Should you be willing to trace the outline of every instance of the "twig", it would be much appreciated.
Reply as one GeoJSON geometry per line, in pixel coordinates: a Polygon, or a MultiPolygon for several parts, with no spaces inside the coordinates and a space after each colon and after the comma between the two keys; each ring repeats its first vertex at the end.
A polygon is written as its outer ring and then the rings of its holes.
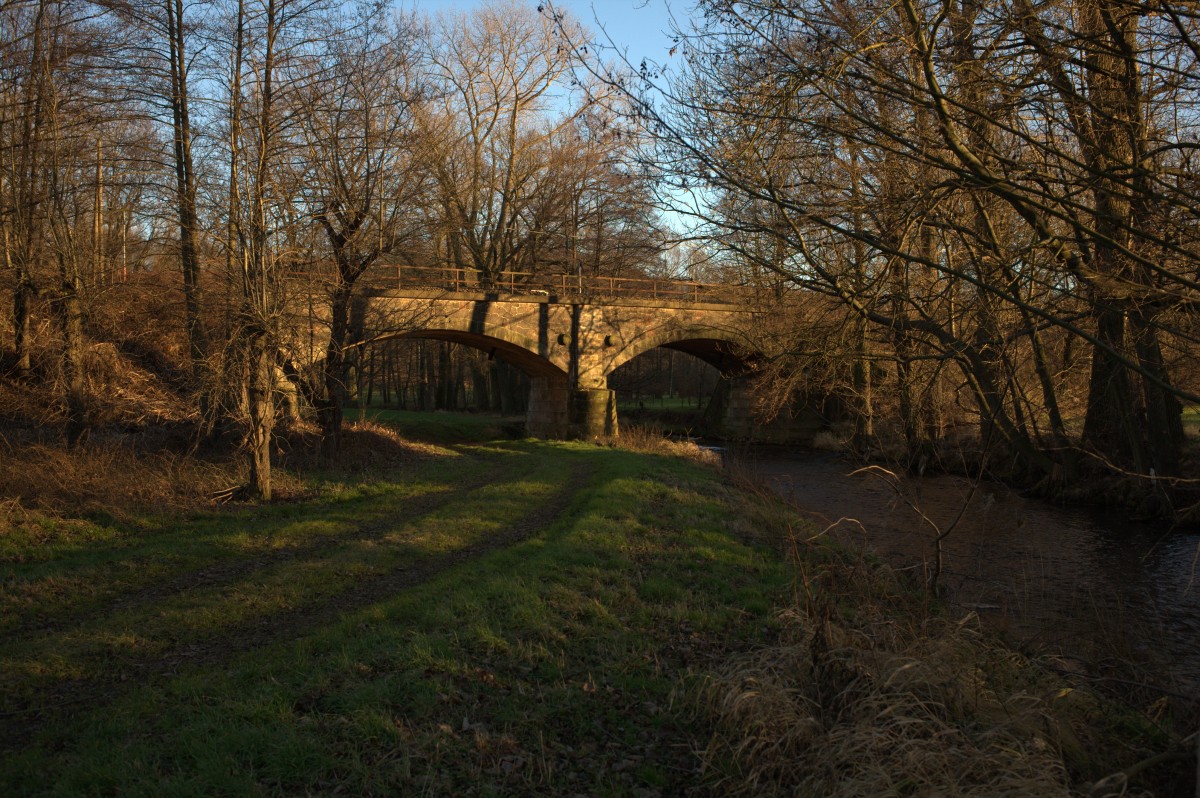
{"type": "Polygon", "coordinates": [[[218,503],[226,503],[236,497],[239,493],[245,489],[245,485],[237,485],[222,489],[208,495],[209,500],[218,503]]]}

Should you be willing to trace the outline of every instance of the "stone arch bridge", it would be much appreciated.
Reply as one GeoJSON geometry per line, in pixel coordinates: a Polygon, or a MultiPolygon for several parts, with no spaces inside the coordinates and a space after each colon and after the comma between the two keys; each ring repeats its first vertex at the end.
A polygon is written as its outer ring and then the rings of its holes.
{"type": "Polygon", "coordinates": [[[359,297],[352,314],[353,338],[366,344],[394,338],[421,338],[449,341],[478,348],[526,373],[532,383],[527,413],[527,432],[534,437],[559,438],[617,435],[618,429],[615,394],[608,387],[608,375],[636,356],[661,346],[694,355],[721,371],[727,388],[720,409],[719,433],[726,438],[783,440],[810,437],[821,424],[814,412],[782,413],[768,425],[756,419],[748,374],[755,355],[748,338],[758,315],[749,303],[725,287],[684,282],[626,278],[580,278],[566,275],[535,283],[530,276],[505,273],[486,287],[458,269],[400,271],[393,280],[373,282],[359,297]]]}

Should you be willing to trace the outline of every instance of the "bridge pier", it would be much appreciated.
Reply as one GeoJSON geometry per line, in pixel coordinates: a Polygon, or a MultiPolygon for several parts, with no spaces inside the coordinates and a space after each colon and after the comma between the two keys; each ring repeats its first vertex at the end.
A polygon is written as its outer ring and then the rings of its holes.
{"type": "Polygon", "coordinates": [[[570,391],[564,378],[546,377],[531,377],[530,382],[531,386],[526,418],[526,431],[529,436],[544,439],[562,439],[568,436],[571,425],[569,402],[570,391]]]}
{"type": "Polygon", "coordinates": [[[573,438],[592,439],[599,437],[615,437],[618,433],[618,427],[616,403],[616,393],[606,388],[598,389],[577,389],[572,394],[571,431],[573,438]]]}
{"type": "Polygon", "coordinates": [[[531,387],[526,418],[526,431],[531,437],[551,439],[612,437],[618,430],[615,392],[605,389],[570,390],[565,380],[551,377],[534,377],[530,379],[531,387]]]}
{"type": "Polygon", "coordinates": [[[742,440],[749,440],[755,438],[754,397],[749,379],[727,378],[723,378],[718,388],[718,404],[714,407],[718,431],[722,438],[742,440]]]}

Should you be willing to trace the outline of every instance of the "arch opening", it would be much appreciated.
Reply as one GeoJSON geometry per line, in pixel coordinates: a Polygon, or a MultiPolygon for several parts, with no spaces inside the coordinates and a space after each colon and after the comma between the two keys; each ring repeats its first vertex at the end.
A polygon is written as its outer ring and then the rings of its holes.
{"type": "Polygon", "coordinates": [[[608,385],[615,395],[618,412],[624,423],[657,427],[672,433],[687,433],[706,432],[712,421],[707,415],[722,381],[722,373],[718,365],[721,359],[715,348],[703,345],[693,346],[690,341],[679,345],[664,345],[647,350],[628,360],[609,374],[608,385]]]}
{"type": "Polygon", "coordinates": [[[537,353],[536,345],[532,346],[527,342],[510,340],[494,336],[452,329],[431,328],[402,332],[374,339],[371,343],[393,340],[413,340],[417,339],[443,341],[457,344],[487,353],[489,360],[499,360],[514,367],[530,378],[566,379],[566,373],[551,361],[537,353]]]}
{"type": "Polygon", "coordinates": [[[704,326],[680,326],[670,325],[625,345],[621,355],[610,364],[609,373],[614,372],[627,362],[647,352],[663,348],[685,353],[701,360],[728,377],[737,377],[751,370],[757,354],[745,344],[743,337],[730,330],[704,326]]]}
{"type": "Polygon", "coordinates": [[[685,353],[707,364],[724,376],[731,377],[742,375],[751,370],[753,355],[747,353],[735,344],[729,341],[711,338],[692,338],[663,344],[659,348],[685,353]]]}
{"type": "Polygon", "coordinates": [[[515,340],[451,329],[430,328],[403,331],[370,339],[362,366],[362,381],[367,404],[380,401],[386,406],[422,411],[442,410],[490,413],[508,417],[525,415],[525,433],[539,437],[559,437],[565,434],[568,418],[567,375],[562,369],[515,340]]]}

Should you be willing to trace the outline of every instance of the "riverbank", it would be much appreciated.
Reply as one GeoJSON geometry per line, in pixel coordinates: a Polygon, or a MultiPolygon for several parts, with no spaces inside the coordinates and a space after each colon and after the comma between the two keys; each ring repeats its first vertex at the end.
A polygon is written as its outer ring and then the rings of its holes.
{"type": "Polygon", "coordinates": [[[1167,522],[1172,525],[1200,529],[1200,429],[1192,412],[1183,423],[1185,434],[1178,471],[1173,477],[1146,476],[1115,466],[1104,454],[1076,448],[1054,455],[1054,475],[1033,477],[1016,466],[1019,458],[1000,456],[981,447],[976,429],[970,428],[949,435],[930,445],[918,458],[909,455],[899,429],[884,427],[868,444],[856,445],[849,425],[840,424],[817,436],[813,448],[846,454],[861,462],[877,464],[889,470],[917,475],[954,475],[973,480],[988,479],[998,481],[1029,496],[1081,508],[1107,508],[1128,517],[1167,522]]]}
{"type": "Polygon", "coordinates": [[[1123,706],[987,638],[972,617],[951,616],[893,571],[821,544],[815,528],[786,506],[738,490],[696,448],[646,441],[648,450],[504,439],[502,423],[476,418],[477,428],[421,435],[416,419],[388,416],[411,436],[376,424],[351,431],[348,467],[320,469],[292,450],[286,500],[270,506],[185,504],[159,512],[85,498],[58,510],[6,492],[0,598],[0,787],[6,795],[59,794],[610,794],[876,794],[874,790],[947,794],[1068,794],[1131,769],[1134,789],[1168,795],[1194,772],[1169,707],[1123,706]]]}

